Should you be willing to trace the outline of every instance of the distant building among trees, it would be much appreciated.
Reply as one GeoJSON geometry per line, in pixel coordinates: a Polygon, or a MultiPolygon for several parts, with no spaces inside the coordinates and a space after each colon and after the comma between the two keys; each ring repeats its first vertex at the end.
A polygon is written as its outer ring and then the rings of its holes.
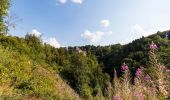
{"type": "Polygon", "coordinates": [[[79,53],[82,53],[85,57],[86,55],[86,51],[81,50],[79,47],[76,47],[76,51],[79,53]]]}

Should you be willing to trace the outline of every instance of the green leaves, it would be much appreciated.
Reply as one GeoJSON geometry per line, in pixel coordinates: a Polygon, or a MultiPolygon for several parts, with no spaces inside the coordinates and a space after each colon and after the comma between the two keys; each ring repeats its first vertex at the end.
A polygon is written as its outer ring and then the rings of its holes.
{"type": "Polygon", "coordinates": [[[0,0],[0,32],[3,32],[5,28],[4,22],[3,21],[4,17],[8,14],[8,9],[10,4],[10,0],[0,0]]]}

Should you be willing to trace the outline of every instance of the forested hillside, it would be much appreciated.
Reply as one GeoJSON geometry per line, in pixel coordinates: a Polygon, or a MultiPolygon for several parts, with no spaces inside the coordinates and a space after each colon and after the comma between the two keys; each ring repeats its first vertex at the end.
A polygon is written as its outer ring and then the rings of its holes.
{"type": "Polygon", "coordinates": [[[8,14],[8,9],[10,5],[9,0],[1,0],[0,3],[0,99],[5,100],[75,100],[122,100],[162,100],[170,98],[170,31],[158,32],[155,34],[135,40],[130,43],[123,45],[119,44],[115,44],[106,46],[96,46],[90,45],[84,46],[68,47],[64,47],[56,48],[48,44],[43,42],[41,36],[37,36],[33,34],[28,33],[23,37],[12,36],[8,32],[8,27],[4,19],[8,14]]]}
{"type": "Polygon", "coordinates": [[[115,68],[120,71],[121,70],[120,67],[123,62],[126,62],[130,67],[131,65],[130,70],[134,73],[137,68],[141,65],[146,66],[148,62],[148,56],[149,46],[152,41],[156,43],[158,46],[159,47],[158,50],[160,56],[161,62],[165,64],[169,69],[170,67],[170,60],[169,62],[170,56],[170,31],[166,31],[162,32],[158,32],[155,34],[147,37],[143,37],[139,39],[135,40],[130,43],[124,45],[118,44],[106,46],[90,46],[90,45],[79,47],[80,48],[83,50],[95,55],[98,60],[98,62],[104,66],[103,71],[111,75],[113,75],[113,69],[115,68]]]}
{"type": "Polygon", "coordinates": [[[1,74],[0,81],[0,98],[3,99],[17,99],[15,100],[22,99],[73,99],[79,99],[79,97],[77,93],[66,84],[66,82],[61,79],[56,70],[53,70],[53,69],[49,64],[45,62],[45,54],[43,54],[41,49],[43,48],[38,38],[31,38],[35,40],[30,40],[33,42],[29,42],[30,39],[24,40],[26,39],[22,39],[15,37],[0,35],[0,76],[1,74]]]}
{"type": "Polygon", "coordinates": [[[68,92],[68,97],[74,94],[76,98],[80,97],[75,93],[77,92],[82,98],[106,98],[109,94],[107,88],[108,88],[112,79],[114,75],[114,69],[116,69],[119,76],[121,76],[122,71],[121,67],[122,63],[126,63],[128,65],[131,72],[132,76],[135,76],[135,72],[141,65],[148,70],[149,56],[149,45],[154,41],[158,46],[157,52],[162,63],[169,68],[169,57],[170,40],[166,37],[167,31],[165,32],[158,32],[158,33],[148,37],[136,40],[131,43],[124,45],[119,44],[108,46],[91,46],[60,48],[58,49],[46,44],[43,44],[40,37],[35,37],[37,36],[26,34],[25,38],[21,38],[10,36],[0,35],[1,56],[1,82],[2,88],[1,96],[15,95],[16,94],[23,98],[28,96],[35,98],[60,98],[60,93],[64,93],[61,98],[66,97],[65,92],[68,92]],[[60,90],[60,86],[55,89],[56,84],[64,86],[67,90],[60,90]],[[72,94],[71,89],[70,91],[69,86],[65,85],[66,83],[70,85],[76,92],[72,94]],[[59,76],[66,81],[64,82],[58,80],[60,80],[59,76]],[[40,88],[45,87],[47,88],[40,88]]]}

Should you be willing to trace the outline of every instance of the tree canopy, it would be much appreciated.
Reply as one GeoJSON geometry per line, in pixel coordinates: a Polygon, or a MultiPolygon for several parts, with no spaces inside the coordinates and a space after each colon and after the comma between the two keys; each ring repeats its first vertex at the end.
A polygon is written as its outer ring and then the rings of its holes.
{"type": "Polygon", "coordinates": [[[4,17],[8,14],[8,10],[10,5],[10,0],[0,0],[0,32],[3,32],[5,28],[4,21],[4,17]]]}

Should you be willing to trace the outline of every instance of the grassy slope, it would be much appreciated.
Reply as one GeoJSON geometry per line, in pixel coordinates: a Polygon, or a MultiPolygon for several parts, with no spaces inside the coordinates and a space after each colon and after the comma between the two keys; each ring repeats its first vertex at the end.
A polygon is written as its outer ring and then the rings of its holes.
{"type": "Polygon", "coordinates": [[[18,99],[18,98],[23,99],[69,99],[79,99],[79,97],[63,80],[46,64],[41,65],[37,63],[32,60],[26,55],[21,55],[17,52],[13,51],[9,51],[7,48],[5,49],[2,47],[0,47],[0,94],[1,98],[5,98],[18,99]]]}

